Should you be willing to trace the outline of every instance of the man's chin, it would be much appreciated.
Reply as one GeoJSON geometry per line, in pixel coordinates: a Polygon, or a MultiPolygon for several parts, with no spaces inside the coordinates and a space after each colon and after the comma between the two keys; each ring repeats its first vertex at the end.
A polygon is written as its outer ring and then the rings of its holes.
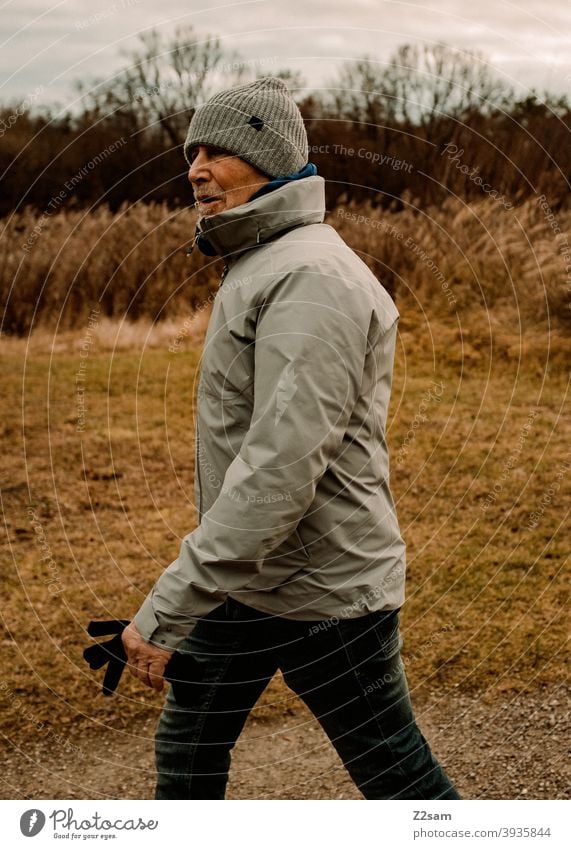
{"type": "Polygon", "coordinates": [[[205,205],[202,209],[199,205],[198,216],[198,220],[216,215],[224,211],[226,205],[222,202],[217,202],[207,205],[205,205]]]}

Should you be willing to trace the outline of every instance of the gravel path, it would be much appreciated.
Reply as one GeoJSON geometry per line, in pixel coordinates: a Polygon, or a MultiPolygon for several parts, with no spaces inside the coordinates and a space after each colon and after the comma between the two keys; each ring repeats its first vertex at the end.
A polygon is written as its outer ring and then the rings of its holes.
{"type": "MultiPolygon", "coordinates": [[[[531,695],[518,695],[488,704],[474,697],[448,693],[426,702],[414,702],[419,725],[466,799],[569,798],[571,772],[570,768],[569,699],[571,687],[562,686],[531,695]]],[[[96,731],[71,741],[81,748],[81,757],[48,740],[27,742],[25,749],[8,742],[3,760],[2,798],[59,799],[152,799],[154,783],[153,754],[153,720],[140,728],[136,734],[96,731]]],[[[293,714],[284,719],[261,720],[252,714],[235,749],[227,799],[362,799],[330,743],[307,709],[300,702],[293,714]]]]}

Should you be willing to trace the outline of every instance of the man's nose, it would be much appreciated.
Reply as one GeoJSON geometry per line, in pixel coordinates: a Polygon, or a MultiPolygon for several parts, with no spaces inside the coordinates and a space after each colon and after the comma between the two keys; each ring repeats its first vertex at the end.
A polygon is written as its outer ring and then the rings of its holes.
{"type": "Polygon", "coordinates": [[[208,168],[208,159],[204,151],[199,150],[197,154],[192,161],[188,173],[188,178],[191,183],[195,183],[210,179],[210,174],[208,168]]]}

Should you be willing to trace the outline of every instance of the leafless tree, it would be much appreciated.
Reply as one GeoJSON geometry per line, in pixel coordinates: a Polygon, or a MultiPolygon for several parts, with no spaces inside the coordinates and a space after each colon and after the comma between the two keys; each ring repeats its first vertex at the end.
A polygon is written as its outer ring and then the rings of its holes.
{"type": "Polygon", "coordinates": [[[358,60],[347,62],[343,65],[337,78],[328,84],[329,95],[326,99],[326,110],[329,116],[345,118],[356,124],[362,124],[368,128],[368,135],[375,136],[378,128],[386,119],[389,112],[386,95],[385,67],[365,54],[358,60]]]}
{"type": "Polygon", "coordinates": [[[484,55],[476,51],[464,51],[441,44],[405,44],[396,49],[386,65],[366,55],[343,65],[336,79],[330,84],[329,111],[356,123],[375,127],[387,122],[423,126],[443,118],[453,117],[460,119],[475,109],[483,113],[514,97],[512,90],[507,90],[489,70],[484,55]]]}
{"type": "Polygon", "coordinates": [[[512,95],[489,70],[484,54],[478,51],[454,49],[445,43],[435,44],[406,44],[398,48],[390,59],[384,78],[384,91],[391,105],[391,119],[411,124],[425,125],[441,118],[462,118],[476,108],[482,114],[490,111],[512,95]]]}
{"type": "Polygon", "coordinates": [[[139,47],[122,54],[129,62],[113,79],[98,82],[88,88],[85,84],[77,84],[86,108],[90,108],[96,116],[102,117],[116,112],[122,113],[134,129],[159,128],[172,146],[183,143],[190,117],[197,106],[218,90],[239,83],[249,71],[248,64],[240,61],[238,53],[223,49],[219,38],[210,35],[199,36],[191,26],[179,26],[170,36],[153,29],[139,35],[139,47]]]}

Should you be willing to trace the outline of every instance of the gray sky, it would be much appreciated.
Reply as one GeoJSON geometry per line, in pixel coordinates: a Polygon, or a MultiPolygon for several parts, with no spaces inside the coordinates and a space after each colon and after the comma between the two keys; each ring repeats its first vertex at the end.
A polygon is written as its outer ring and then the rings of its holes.
{"type": "Polygon", "coordinates": [[[571,4],[566,0],[521,0],[512,3],[505,0],[433,0],[429,2],[382,0],[234,0],[223,2],[209,0],[42,0],[0,0],[0,101],[31,99],[71,106],[75,97],[71,85],[72,80],[109,76],[125,63],[118,51],[135,46],[138,33],[153,26],[171,32],[177,24],[192,24],[199,34],[218,34],[228,48],[239,50],[245,59],[267,68],[288,67],[303,70],[311,88],[324,84],[344,61],[367,53],[385,62],[395,47],[406,42],[445,42],[462,49],[478,49],[486,52],[492,69],[501,79],[522,91],[529,87],[571,93],[571,4]]]}

